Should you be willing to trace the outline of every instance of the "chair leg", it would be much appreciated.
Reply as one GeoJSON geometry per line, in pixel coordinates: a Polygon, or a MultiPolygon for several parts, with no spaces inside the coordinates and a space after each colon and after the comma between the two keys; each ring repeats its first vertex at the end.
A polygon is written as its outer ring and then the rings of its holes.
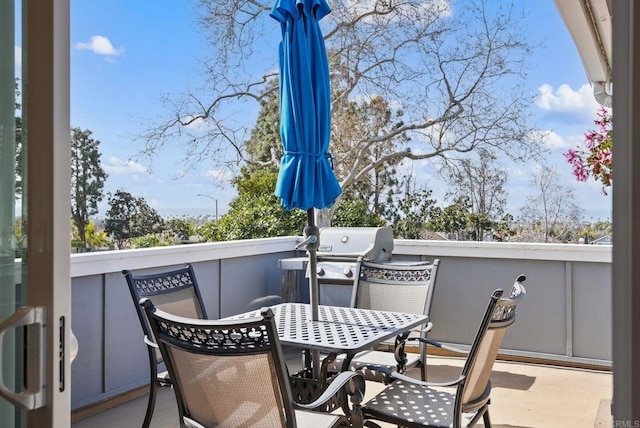
{"type": "Polygon", "coordinates": [[[487,408],[483,415],[483,419],[484,427],[487,428],[491,428],[492,425],[491,424],[488,406],[487,408]]]}
{"type": "Polygon", "coordinates": [[[158,384],[156,379],[152,379],[150,383],[150,389],[148,402],[145,417],[142,428],[149,428],[153,414],[155,406],[156,398],[157,394],[158,384]]]}
{"type": "Polygon", "coordinates": [[[420,343],[420,361],[419,361],[421,369],[421,378],[422,382],[427,381],[427,358],[426,347],[427,345],[423,343],[420,343]]]}

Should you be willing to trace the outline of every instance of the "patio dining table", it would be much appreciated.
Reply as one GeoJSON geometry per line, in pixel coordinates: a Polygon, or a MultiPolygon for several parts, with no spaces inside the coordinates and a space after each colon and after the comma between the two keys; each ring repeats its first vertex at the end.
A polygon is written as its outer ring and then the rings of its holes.
{"type": "MultiPolygon", "coordinates": [[[[319,379],[315,379],[319,384],[320,390],[324,388],[328,380],[328,365],[340,354],[346,354],[342,367],[343,371],[347,370],[355,354],[396,336],[426,322],[428,318],[424,315],[381,311],[345,307],[318,305],[318,320],[312,320],[311,305],[300,303],[284,303],[271,307],[281,343],[308,351],[315,350],[328,354],[322,361],[319,379]]],[[[260,309],[225,318],[226,319],[239,319],[260,316],[260,309]]],[[[306,374],[310,373],[311,359],[307,353],[305,360],[306,374]]]]}

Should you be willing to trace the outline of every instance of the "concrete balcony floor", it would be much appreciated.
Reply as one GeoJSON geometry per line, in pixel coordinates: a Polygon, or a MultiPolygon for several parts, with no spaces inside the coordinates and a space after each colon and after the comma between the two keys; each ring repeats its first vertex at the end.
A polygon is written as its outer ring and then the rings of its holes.
{"type": "MultiPolygon", "coordinates": [[[[607,372],[497,361],[491,377],[492,387],[490,413],[493,426],[497,428],[612,427],[613,423],[610,413],[613,377],[611,372],[607,372]]],[[[141,427],[148,399],[145,395],[92,415],[85,411],[74,415],[73,428],[141,427]]],[[[172,390],[163,387],[159,393],[151,428],[168,428],[179,427],[177,408],[172,390]]],[[[463,359],[448,357],[428,357],[428,379],[435,382],[456,379],[464,362],[463,359]]],[[[367,381],[365,401],[376,393],[383,385],[367,381]]],[[[419,378],[419,373],[410,371],[409,374],[419,378]]]]}

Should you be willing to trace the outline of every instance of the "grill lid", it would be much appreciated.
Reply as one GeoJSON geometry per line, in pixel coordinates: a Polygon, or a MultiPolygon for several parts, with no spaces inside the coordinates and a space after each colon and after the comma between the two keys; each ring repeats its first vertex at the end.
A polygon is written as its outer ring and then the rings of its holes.
{"type": "Polygon", "coordinates": [[[319,248],[317,253],[318,257],[343,257],[356,258],[362,256],[365,260],[374,261],[385,261],[390,260],[394,245],[392,231],[390,227],[328,227],[320,229],[319,238],[319,248]]]}

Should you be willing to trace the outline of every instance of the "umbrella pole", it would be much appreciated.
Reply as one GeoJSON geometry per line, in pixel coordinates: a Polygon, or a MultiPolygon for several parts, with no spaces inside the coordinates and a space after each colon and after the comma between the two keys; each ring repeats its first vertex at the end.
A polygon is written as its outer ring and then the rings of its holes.
{"type": "Polygon", "coordinates": [[[312,208],[307,211],[307,225],[304,230],[304,237],[308,242],[306,248],[309,255],[309,275],[310,297],[310,302],[312,310],[312,320],[318,320],[319,290],[317,275],[317,250],[319,247],[318,234],[319,236],[319,229],[315,224],[314,213],[314,209],[312,208]]]}
{"type": "MultiPolygon", "coordinates": [[[[310,303],[312,314],[312,320],[316,322],[319,318],[318,312],[319,300],[319,287],[317,275],[317,251],[319,247],[319,230],[315,223],[315,216],[314,209],[312,208],[307,211],[307,225],[304,231],[304,237],[308,242],[306,249],[309,255],[309,281],[310,303]]],[[[313,374],[314,378],[319,379],[320,371],[319,364],[320,358],[320,354],[318,350],[313,350],[312,353],[313,374]]]]}

